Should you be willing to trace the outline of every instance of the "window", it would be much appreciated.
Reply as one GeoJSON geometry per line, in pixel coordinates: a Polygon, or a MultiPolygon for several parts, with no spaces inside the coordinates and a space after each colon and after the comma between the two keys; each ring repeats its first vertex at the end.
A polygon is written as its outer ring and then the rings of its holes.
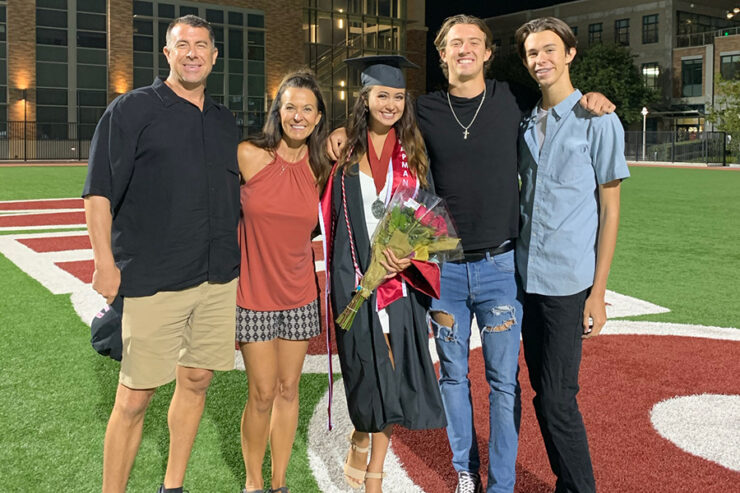
{"type": "Polygon", "coordinates": [[[578,34],[578,26],[570,26],[571,29],[575,37],[576,36],[577,38],[578,34]]]}
{"type": "Polygon", "coordinates": [[[659,64],[655,62],[648,63],[642,64],[641,69],[643,79],[643,83],[645,87],[650,89],[657,90],[659,86],[658,85],[658,80],[660,73],[659,64]]]}
{"type": "Polygon", "coordinates": [[[682,60],[681,74],[682,88],[682,97],[690,97],[701,96],[702,92],[702,59],[689,59],[687,60],[682,60]]]}
{"type": "Polygon", "coordinates": [[[740,77],[740,54],[732,54],[730,55],[720,55],[720,69],[721,75],[724,79],[729,80],[734,79],[740,77]]]}
{"type": "Polygon", "coordinates": [[[658,43],[658,14],[649,15],[643,16],[642,35],[642,44],[658,43]]]}
{"type": "Polygon", "coordinates": [[[629,44],[629,19],[621,19],[615,21],[615,44],[619,45],[628,46],[629,44]]]}
{"type": "Polygon", "coordinates": [[[134,2],[134,17],[133,62],[134,88],[150,85],[156,76],[166,77],[169,73],[169,65],[162,51],[166,43],[166,31],[175,14],[181,15],[192,14],[205,18],[213,27],[218,57],[207,82],[207,92],[214,100],[227,106],[235,114],[238,125],[249,126],[248,132],[253,133],[261,130],[264,118],[265,82],[265,41],[264,14],[255,10],[221,7],[215,5],[195,6],[193,1],[169,0],[165,2],[143,1],[134,2]]]}
{"type": "Polygon", "coordinates": [[[603,24],[601,23],[597,23],[593,24],[589,24],[588,41],[589,45],[602,42],[602,38],[603,24]]]}

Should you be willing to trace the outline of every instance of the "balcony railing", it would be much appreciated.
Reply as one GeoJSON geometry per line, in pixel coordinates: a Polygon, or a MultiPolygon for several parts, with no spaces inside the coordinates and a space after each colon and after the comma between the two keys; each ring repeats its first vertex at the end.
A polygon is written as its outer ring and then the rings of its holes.
{"type": "Polygon", "coordinates": [[[714,39],[720,37],[736,35],[740,34],[740,27],[732,27],[723,29],[698,33],[694,33],[679,35],[675,36],[675,47],[677,48],[708,45],[712,44],[714,39]]]}

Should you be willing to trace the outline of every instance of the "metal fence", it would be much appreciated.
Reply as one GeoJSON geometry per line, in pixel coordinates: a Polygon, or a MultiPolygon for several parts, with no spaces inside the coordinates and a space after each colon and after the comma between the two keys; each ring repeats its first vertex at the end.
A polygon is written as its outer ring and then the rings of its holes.
{"type": "MultiPolygon", "coordinates": [[[[8,122],[0,125],[0,160],[38,161],[43,160],[88,160],[90,143],[96,124],[17,122],[8,122]]],[[[709,164],[724,165],[728,163],[726,134],[722,132],[688,133],[689,132],[651,131],[645,133],[645,158],[642,151],[643,133],[639,131],[630,131],[625,133],[625,156],[629,161],[691,162],[709,164]]],[[[253,132],[255,127],[243,125],[239,127],[242,138],[246,137],[250,128],[253,132]]]]}
{"type": "Polygon", "coordinates": [[[643,131],[630,131],[625,133],[625,156],[629,161],[681,162],[714,165],[727,165],[731,159],[728,155],[727,142],[727,134],[723,132],[699,132],[649,131],[644,134],[645,148],[643,154],[643,131]]]}

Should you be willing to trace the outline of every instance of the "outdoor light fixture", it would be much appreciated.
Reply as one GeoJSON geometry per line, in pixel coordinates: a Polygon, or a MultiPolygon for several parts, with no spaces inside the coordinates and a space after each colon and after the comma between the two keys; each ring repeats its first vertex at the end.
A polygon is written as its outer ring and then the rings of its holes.
{"type": "Polygon", "coordinates": [[[642,144],[642,161],[645,161],[646,153],[646,118],[649,112],[647,108],[643,107],[641,111],[641,113],[643,117],[643,121],[642,144]]]}

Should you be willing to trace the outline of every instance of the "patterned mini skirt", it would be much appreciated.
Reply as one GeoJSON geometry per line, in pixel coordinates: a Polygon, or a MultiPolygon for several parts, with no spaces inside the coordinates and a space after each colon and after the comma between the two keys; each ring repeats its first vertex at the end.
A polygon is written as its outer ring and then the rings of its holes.
{"type": "Polygon", "coordinates": [[[255,311],[236,306],[236,340],[240,342],[256,342],[273,340],[277,338],[289,340],[307,340],[320,334],[321,330],[318,299],[304,305],[293,309],[272,311],[255,311]]]}

